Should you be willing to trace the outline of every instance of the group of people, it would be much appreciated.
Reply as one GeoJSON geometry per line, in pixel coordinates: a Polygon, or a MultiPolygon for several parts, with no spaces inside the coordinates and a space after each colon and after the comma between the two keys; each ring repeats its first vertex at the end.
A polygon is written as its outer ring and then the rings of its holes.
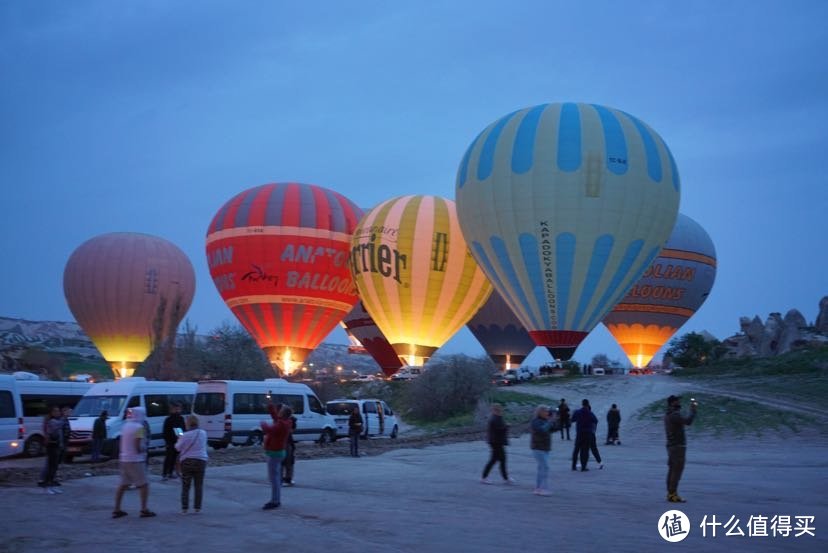
{"type": "MultiPolygon", "coordinates": [[[[591,452],[602,470],[604,465],[597,447],[596,434],[598,420],[592,411],[589,399],[583,399],[581,408],[570,415],[570,409],[563,398],[554,415],[549,406],[541,405],[536,408],[530,423],[530,447],[537,466],[534,494],[543,496],[550,495],[548,480],[549,467],[548,462],[551,449],[551,434],[560,429],[561,439],[571,440],[569,432],[572,422],[576,425],[575,444],[572,455],[572,470],[576,472],[578,461],[582,472],[589,470],[587,466],[591,452]]],[[[676,491],[684,468],[686,453],[686,439],[684,427],[693,423],[697,407],[695,401],[691,402],[690,414],[686,416],[681,413],[680,397],[672,395],[667,399],[667,412],[664,418],[668,455],[667,498],[668,502],[686,502],[676,491]]],[[[515,483],[507,471],[505,447],[508,443],[508,426],[503,417],[502,405],[493,404],[487,428],[487,441],[490,447],[490,457],[483,470],[481,483],[492,484],[488,477],[493,466],[499,463],[501,476],[506,483],[515,483]]],[[[620,445],[619,430],[621,419],[620,409],[613,403],[606,416],[608,427],[606,445],[620,445]]]]}
{"type": "MultiPolygon", "coordinates": [[[[164,463],[163,476],[165,480],[176,477],[181,478],[181,514],[189,514],[190,488],[194,488],[193,513],[199,513],[202,507],[204,479],[208,460],[206,432],[199,428],[199,420],[195,415],[181,416],[181,405],[174,405],[164,424],[164,436],[167,447],[164,463]]],[[[132,407],[127,410],[127,419],[121,430],[119,457],[120,480],[115,497],[115,504],[112,514],[112,518],[120,518],[128,515],[122,508],[122,500],[126,491],[132,488],[139,490],[140,498],[140,517],[145,518],[157,516],[148,508],[149,484],[147,476],[147,465],[150,433],[147,427],[145,410],[141,407],[132,407]]]]}

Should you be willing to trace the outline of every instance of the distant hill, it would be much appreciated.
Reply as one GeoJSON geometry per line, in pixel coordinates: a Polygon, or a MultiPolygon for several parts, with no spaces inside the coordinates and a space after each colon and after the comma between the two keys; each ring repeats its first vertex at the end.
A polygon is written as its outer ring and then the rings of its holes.
{"type": "MultiPolygon", "coordinates": [[[[0,355],[6,359],[3,365],[10,369],[14,359],[19,359],[25,351],[34,348],[40,349],[49,353],[60,354],[72,357],[80,357],[102,362],[103,360],[98,350],[76,322],[46,321],[31,321],[23,319],[0,317],[0,355]]],[[[348,345],[322,343],[309,357],[306,363],[313,364],[315,368],[327,368],[335,370],[338,365],[345,370],[356,370],[361,373],[369,374],[379,372],[380,368],[369,355],[348,353],[348,345]]],[[[202,340],[208,338],[201,335],[202,340]]]]}

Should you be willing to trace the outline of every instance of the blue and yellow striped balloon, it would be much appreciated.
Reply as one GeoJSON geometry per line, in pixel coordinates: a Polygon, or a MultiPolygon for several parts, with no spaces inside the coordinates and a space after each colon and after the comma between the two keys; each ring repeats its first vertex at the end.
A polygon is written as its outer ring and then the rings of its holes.
{"type": "Polygon", "coordinates": [[[556,359],[569,359],[581,341],[623,297],[659,253],[670,234],[677,216],[680,196],[679,177],[672,154],[660,136],[642,121],[624,112],[595,104],[555,103],[518,110],[493,122],[472,142],[460,164],[456,185],[456,203],[461,229],[475,259],[539,346],[546,346],[556,359]]]}

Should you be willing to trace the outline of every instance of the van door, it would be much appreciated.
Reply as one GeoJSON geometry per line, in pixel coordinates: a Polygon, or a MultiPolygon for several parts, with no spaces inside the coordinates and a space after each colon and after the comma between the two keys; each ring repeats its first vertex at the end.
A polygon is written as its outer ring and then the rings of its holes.
{"type": "Polygon", "coordinates": [[[21,409],[19,400],[11,389],[0,389],[0,457],[13,455],[19,453],[22,449],[25,430],[24,429],[21,409]]]}
{"type": "Polygon", "coordinates": [[[218,390],[210,390],[197,393],[194,401],[193,412],[199,417],[199,427],[207,432],[208,442],[214,446],[228,445],[230,437],[226,435],[225,422],[226,394],[218,390]]]}
{"type": "Polygon", "coordinates": [[[382,410],[381,405],[376,401],[372,400],[363,402],[363,417],[365,426],[364,433],[365,436],[378,435],[382,435],[384,428],[384,417],[381,416],[382,410]]]}

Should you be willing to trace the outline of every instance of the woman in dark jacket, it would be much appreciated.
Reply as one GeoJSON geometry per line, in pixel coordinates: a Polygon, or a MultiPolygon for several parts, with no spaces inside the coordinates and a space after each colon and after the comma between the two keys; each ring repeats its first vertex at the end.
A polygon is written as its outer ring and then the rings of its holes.
{"type": "Polygon", "coordinates": [[[548,461],[551,449],[551,433],[553,432],[554,422],[550,415],[550,408],[544,404],[536,408],[535,415],[530,424],[531,435],[530,442],[530,447],[537,464],[537,472],[535,494],[545,496],[550,494],[548,484],[548,461]]]}
{"type": "Polygon", "coordinates": [[[482,475],[481,482],[485,484],[493,484],[488,478],[489,473],[495,464],[499,462],[500,466],[500,471],[504,481],[509,484],[514,483],[514,479],[510,478],[507,473],[505,448],[508,444],[508,427],[502,416],[502,406],[498,404],[493,404],[491,408],[492,413],[488,423],[487,440],[491,451],[490,458],[483,471],[482,475]]]}
{"type": "Polygon", "coordinates": [[[351,457],[359,457],[358,447],[360,436],[362,432],[363,424],[362,418],[360,414],[358,406],[354,406],[353,410],[349,418],[349,428],[350,450],[351,457]]]}

